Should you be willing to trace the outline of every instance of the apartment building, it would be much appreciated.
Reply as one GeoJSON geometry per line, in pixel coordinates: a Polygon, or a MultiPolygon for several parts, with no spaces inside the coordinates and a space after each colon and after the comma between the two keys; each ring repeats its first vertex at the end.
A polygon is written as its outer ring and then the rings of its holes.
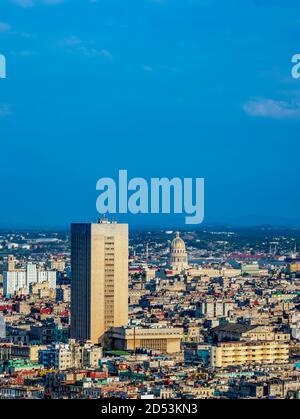
{"type": "Polygon", "coordinates": [[[289,345],[286,343],[273,341],[255,342],[248,342],[240,341],[238,342],[221,342],[214,346],[212,346],[211,353],[211,366],[214,368],[224,368],[234,366],[268,364],[285,364],[289,362],[289,345]]]}

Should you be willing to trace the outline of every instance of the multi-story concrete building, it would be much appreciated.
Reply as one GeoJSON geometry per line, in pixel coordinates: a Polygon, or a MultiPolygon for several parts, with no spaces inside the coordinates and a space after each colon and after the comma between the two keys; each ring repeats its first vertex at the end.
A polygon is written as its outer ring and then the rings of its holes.
{"type": "Polygon", "coordinates": [[[51,257],[49,261],[48,262],[49,269],[54,270],[61,272],[63,272],[65,269],[65,260],[61,258],[55,257],[51,257]]]}
{"type": "Polygon", "coordinates": [[[41,299],[46,298],[50,298],[54,299],[55,295],[56,295],[56,291],[51,285],[49,282],[44,282],[40,283],[32,283],[29,288],[29,293],[32,295],[39,296],[37,297],[41,299]]]}
{"type": "Polygon", "coordinates": [[[215,337],[218,342],[225,341],[267,341],[290,342],[290,334],[288,333],[278,332],[271,326],[247,325],[235,324],[230,323],[223,326],[219,326],[211,330],[211,335],[215,337]]]}
{"type": "Polygon", "coordinates": [[[13,295],[20,290],[24,290],[25,294],[29,292],[29,289],[32,284],[47,282],[50,288],[55,289],[56,287],[56,279],[57,275],[56,271],[44,270],[37,269],[36,265],[31,263],[27,263],[26,269],[3,271],[3,289],[4,295],[13,295]]]}
{"type": "Polygon", "coordinates": [[[44,396],[44,391],[43,387],[15,386],[4,386],[0,388],[0,399],[42,399],[44,396]]]}
{"type": "Polygon", "coordinates": [[[32,263],[28,263],[26,267],[26,285],[27,287],[31,285],[30,284],[38,282],[37,273],[37,267],[36,265],[32,263]]]}
{"type": "Polygon", "coordinates": [[[70,286],[59,286],[56,290],[56,301],[59,302],[65,302],[69,303],[71,300],[71,290],[70,286]]]}
{"type": "Polygon", "coordinates": [[[275,341],[253,342],[247,342],[239,341],[237,342],[222,342],[212,347],[211,354],[211,366],[214,368],[224,368],[232,366],[254,365],[265,364],[285,364],[289,362],[289,344],[275,341]]]}
{"type": "Polygon", "coordinates": [[[242,274],[243,275],[256,276],[267,276],[268,274],[268,270],[266,269],[261,269],[258,263],[259,262],[255,262],[251,264],[242,264],[241,268],[242,274]]]}
{"type": "Polygon", "coordinates": [[[56,283],[57,273],[56,271],[44,270],[46,271],[40,270],[42,271],[37,271],[37,282],[40,283],[44,283],[44,282],[48,283],[50,288],[55,289],[56,287],[56,283]]]}
{"type": "Polygon", "coordinates": [[[115,328],[108,332],[107,335],[114,349],[123,350],[131,350],[140,349],[155,350],[164,353],[176,353],[181,351],[181,343],[183,336],[183,329],[177,328],[163,328],[155,327],[157,328],[128,327],[126,328],[123,327],[119,328],[115,328]]]}
{"type": "Polygon", "coordinates": [[[28,288],[27,287],[26,276],[26,272],[24,271],[7,271],[3,272],[3,291],[4,295],[12,295],[17,291],[28,288]]]}
{"type": "Polygon", "coordinates": [[[47,368],[55,368],[59,370],[65,370],[70,369],[74,366],[72,360],[72,352],[70,349],[69,345],[65,344],[55,344],[47,349],[39,351],[39,362],[47,368]]]}
{"type": "Polygon", "coordinates": [[[72,255],[71,259],[72,265],[71,306],[71,336],[76,339],[83,340],[90,340],[94,343],[100,342],[106,331],[113,327],[126,326],[128,322],[128,224],[110,223],[101,219],[98,224],[72,224],[72,255]]]}
{"type": "Polygon", "coordinates": [[[7,271],[14,271],[16,266],[16,260],[14,256],[12,255],[8,255],[7,259],[6,268],[7,271]]]}
{"type": "Polygon", "coordinates": [[[204,268],[200,265],[196,266],[194,266],[188,270],[188,272],[190,276],[201,277],[206,276],[210,278],[232,278],[237,277],[241,275],[241,269],[223,268],[204,268]]]}
{"type": "Polygon", "coordinates": [[[228,317],[231,311],[233,311],[236,306],[232,301],[229,301],[220,300],[216,301],[209,301],[201,302],[197,303],[196,308],[196,317],[199,318],[203,317],[207,318],[211,318],[228,317]]]}
{"type": "Polygon", "coordinates": [[[11,358],[11,354],[13,345],[14,344],[7,342],[4,343],[0,343],[0,362],[9,360],[11,358]]]}
{"type": "Polygon", "coordinates": [[[4,316],[3,316],[1,312],[0,315],[0,339],[2,339],[6,338],[6,325],[4,316]]]}
{"type": "Polygon", "coordinates": [[[83,346],[73,340],[69,340],[68,344],[54,344],[45,349],[39,351],[39,362],[47,368],[54,368],[63,371],[74,368],[99,368],[99,362],[102,357],[102,348],[98,346],[94,346],[91,342],[86,342],[83,346]]]}
{"type": "Polygon", "coordinates": [[[38,362],[39,358],[39,351],[48,348],[44,345],[24,345],[18,344],[20,345],[12,345],[11,348],[11,358],[27,360],[33,362],[38,362]]]}

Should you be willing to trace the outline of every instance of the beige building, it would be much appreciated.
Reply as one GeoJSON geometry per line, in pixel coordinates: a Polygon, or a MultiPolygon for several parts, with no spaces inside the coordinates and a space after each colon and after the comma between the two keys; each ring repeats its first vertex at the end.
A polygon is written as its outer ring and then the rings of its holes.
{"type": "Polygon", "coordinates": [[[239,269],[227,268],[221,268],[217,269],[211,268],[203,268],[199,265],[197,268],[193,268],[189,269],[189,275],[193,277],[203,277],[205,276],[211,278],[232,278],[237,277],[241,275],[241,270],[239,269]]]}
{"type": "Polygon", "coordinates": [[[8,343],[0,343],[0,361],[10,360],[11,359],[24,360],[34,362],[38,362],[39,356],[39,351],[47,348],[46,346],[38,345],[27,345],[8,343]]]}
{"type": "Polygon", "coordinates": [[[51,287],[49,283],[45,282],[41,283],[35,283],[30,286],[30,290],[32,295],[36,295],[41,299],[46,298],[50,298],[54,299],[56,295],[56,290],[52,288],[51,287]]]}
{"type": "Polygon", "coordinates": [[[100,343],[106,331],[113,327],[126,326],[128,322],[128,224],[110,223],[101,219],[98,224],[72,224],[72,268],[71,303],[71,336],[76,339],[83,340],[89,340],[95,343],[100,343]]]}
{"type": "Polygon", "coordinates": [[[119,350],[129,350],[142,349],[155,350],[164,353],[176,353],[181,351],[181,343],[183,336],[183,329],[177,328],[143,328],[139,327],[125,328],[115,328],[108,332],[107,335],[114,349],[119,350]]]}
{"type": "Polygon", "coordinates": [[[16,262],[17,262],[13,255],[8,255],[7,262],[7,271],[14,271],[16,266],[16,262]]]}
{"type": "Polygon", "coordinates": [[[196,317],[204,317],[210,319],[223,317],[227,317],[229,316],[231,312],[233,312],[236,307],[236,305],[234,302],[221,300],[208,300],[206,301],[197,303],[196,306],[196,317]]]}
{"type": "Polygon", "coordinates": [[[31,307],[29,303],[24,301],[19,301],[17,304],[17,312],[26,316],[27,314],[28,316],[31,312],[31,307]]]}
{"type": "Polygon", "coordinates": [[[21,345],[13,345],[11,349],[11,356],[12,358],[28,360],[32,362],[38,362],[39,356],[39,351],[47,348],[47,346],[39,345],[32,345],[28,346],[19,344],[21,345]]]}
{"type": "Polygon", "coordinates": [[[56,257],[51,257],[49,261],[49,267],[51,270],[55,270],[61,272],[63,272],[65,269],[65,260],[61,258],[56,257]]]}
{"type": "Polygon", "coordinates": [[[294,261],[288,264],[288,273],[295,273],[300,272],[300,261],[298,260],[299,261],[294,261]]]}
{"type": "Polygon", "coordinates": [[[234,324],[230,323],[223,326],[219,326],[211,330],[212,334],[216,336],[219,342],[224,341],[265,341],[290,342],[290,334],[288,333],[277,332],[273,326],[257,325],[246,325],[234,324]]]}
{"type": "Polygon", "coordinates": [[[274,341],[254,342],[249,342],[239,341],[237,342],[224,342],[220,343],[215,346],[212,346],[211,359],[211,366],[214,368],[224,368],[232,366],[238,366],[256,364],[285,364],[289,362],[289,345],[286,343],[274,341]]]}

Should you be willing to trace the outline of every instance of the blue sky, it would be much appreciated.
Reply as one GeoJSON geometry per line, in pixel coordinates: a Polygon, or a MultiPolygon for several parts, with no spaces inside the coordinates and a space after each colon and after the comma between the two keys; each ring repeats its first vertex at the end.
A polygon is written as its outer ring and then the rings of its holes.
{"type": "MultiPolygon", "coordinates": [[[[300,2],[295,0],[11,0],[1,0],[0,17],[0,53],[6,54],[8,79],[0,81],[0,111],[1,189],[0,226],[66,226],[72,221],[88,221],[96,217],[96,181],[103,176],[117,177],[118,169],[127,169],[130,177],[204,177],[206,182],[206,221],[267,220],[283,223],[300,223],[299,165],[300,145],[300,81],[291,77],[291,57],[300,51],[300,2]]],[[[127,217],[132,225],[181,223],[184,217],[127,217]]]]}

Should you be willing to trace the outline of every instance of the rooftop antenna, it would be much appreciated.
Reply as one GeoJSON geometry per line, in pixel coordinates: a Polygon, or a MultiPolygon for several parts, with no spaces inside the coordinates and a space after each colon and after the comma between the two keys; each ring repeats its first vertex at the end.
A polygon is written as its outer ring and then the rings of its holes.
{"type": "Polygon", "coordinates": [[[104,224],[108,223],[108,219],[107,218],[104,214],[102,215],[98,218],[98,224],[104,224]]]}

